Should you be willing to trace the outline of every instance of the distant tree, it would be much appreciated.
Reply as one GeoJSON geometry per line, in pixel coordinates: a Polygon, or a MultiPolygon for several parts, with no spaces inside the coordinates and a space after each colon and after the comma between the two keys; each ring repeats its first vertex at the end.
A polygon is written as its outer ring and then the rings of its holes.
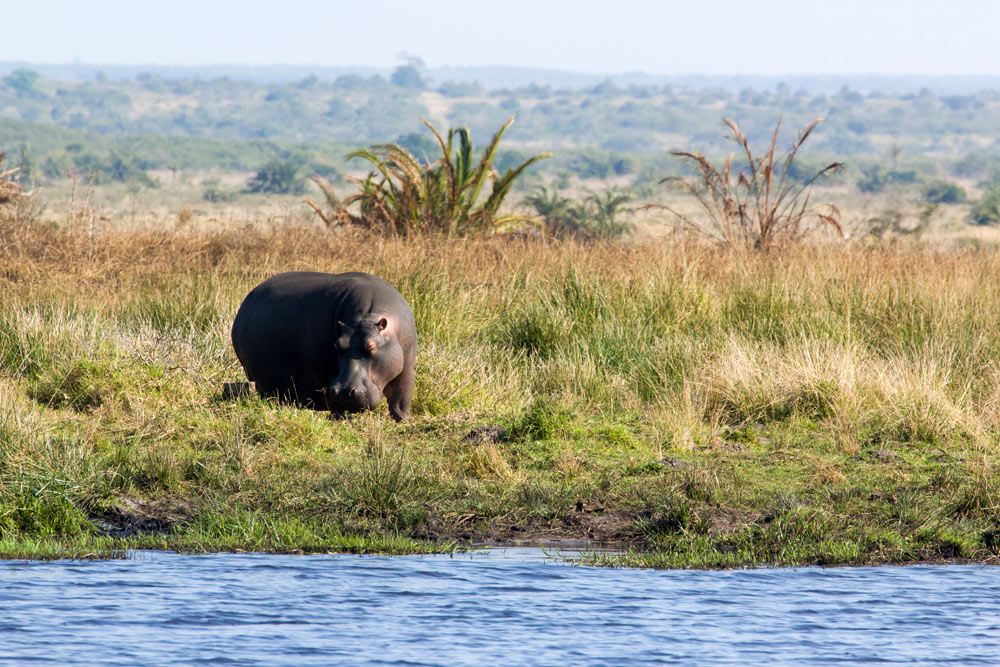
{"type": "Polygon", "coordinates": [[[217,187],[208,187],[203,192],[202,197],[203,201],[215,203],[223,203],[232,201],[235,197],[235,193],[223,190],[217,187]]]}
{"type": "Polygon", "coordinates": [[[417,68],[411,65],[403,65],[396,68],[393,72],[390,79],[393,84],[404,88],[421,89],[425,88],[425,84],[417,68]]]}
{"type": "Polygon", "coordinates": [[[286,194],[302,194],[305,190],[304,180],[299,175],[300,164],[295,160],[287,160],[273,159],[258,169],[257,173],[248,181],[246,191],[251,193],[286,194]]]}
{"type": "Polygon", "coordinates": [[[911,185],[916,183],[920,180],[920,176],[914,169],[895,169],[887,170],[878,164],[863,169],[863,177],[856,182],[858,190],[864,193],[875,193],[883,191],[888,185],[911,185]]]}
{"type": "Polygon", "coordinates": [[[436,141],[425,135],[417,132],[411,132],[411,133],[397,137],[394,143],[410,152],[413,156],[419,159],[424,159],[428,156],[433,155],[440,150],[436,141]]]}
{"type": "Polygon", "coordinates": [[[154,91],[162,91],[165,87],[163,79],[157,75],[150,72],[141,72],[136,76],[136,80],[147,90],[154,91]]]}
{"type": "Polygon", "coordinates": [[[335,87],[349,90],[363,87],[365,83],[365,79],[361,76],[356,74],[340,75],[334,81],[334,85],[335,87]]]}
{"type": "Polygon", "coordinates": [[[546,99],[550,97],[552,93],[551,87],[547,85],[541,86],[538,84],[533,82],[527,86],[523,87],[519,90],[519,94],[526,97],[530,97],[538,99],[546,99]]]}
{"type": "Polygon", "coordinates": [[[40,76],[37,72],[27,69],[22,68],[12,71],[11,74],[2,79],[4,86],[10,88],[19,96],[29,96],[37,94],[36,83],[40,76]]]}
{"type": "Polygon", "coordinates": [[[970,213],[970,218],[973,223],[979,225],[995,225],[1000,224],[1000,188],[995,188],[986,192],[982,197],[975,205],[970,213]]]}
{"type": "Polygon", "coordinates": [[[494,162],[494,166],[502,173],[509,169],[517,168],[515,167],[524,162],[529,156],[515,149],[499,152],[494,162]]]}
{"type": "Polygon", "coordinates": [[[581,178],[585,179],[589,178],[602,179],[606,179],[610,177],[614,171],[611,160],[605,156],[597,156],[587,153],[580,153],[572,160],[570,168],[581,178]]]}
{"type": "Polygon", "coordinates": [[[438,89],[439,93],[447,97],[457,97],[478,96],[483,94],[482,87],[476,82],[465,82],[445,81],[438,89]]]}
{"type": "Polygon", "coordinates": [[[499,107],[507,113],[518,113],[522,109],[516,97],[512,96],[508,96],[500,101],[499,107]]]}
{"type": "Polygon", "coordinates": [[[864,100],[863,96],[859,93],[851,90],[848,86],[844,85],[837,94],[837,97],[841,102],[849,104],[857,104],[863,102],[864,100]]]}
{"type": "Polygon", "coordinates": [[[968,199],[965,190],[955,183],[942,180],[936,180],[928,184],[924,189],[924,198],[928,203],[935,204],[946,203],[944,204],[959,203],[963,203],[968,199]]]}
{"type": "Polygon", "coordinates": [[[586,90],[588,94],[601,97],[613,97],[622,94],[624,91],[616,86],[612,80],[609,78],[596,85],[586,90]]]}
{"type": "Polygon", "coordinates": [[[611,167],[616,175],[625,175],[633,173],[636,169],[637,161],[635,157],[630,155],[627,155],[615,158],[612,158],[611,167]]]}
{"type": "Polygon", "coordinates": [[[340,120],[344,120],[353,119],[354,115],[354,109],[350,104],[340,97],[335,97],[330,100],[328,104],[328,108],[324,115],[329,118],[340,120]]]}
{"type": "Polygon", "coordinates": [[[951,167],[951,172],[954,176],[962,178],[972,178],[981,177],[986,174],[990,169],[992,162],[984,153],[978,152],[974,152],[968,154],[954,162],[951,167]]]}

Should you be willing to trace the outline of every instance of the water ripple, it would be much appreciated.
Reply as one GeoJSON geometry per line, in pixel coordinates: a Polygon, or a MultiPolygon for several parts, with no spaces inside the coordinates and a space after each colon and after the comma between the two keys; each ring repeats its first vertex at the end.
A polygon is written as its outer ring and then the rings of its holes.
{"type": "Polygon", "coordinates": [[[264,664],[469,665],[487,663],[520,664],[821,664],[994,665],[1000,663],[1000,569],[980,566],[927,566],[880,568],[741,570],[721,572],[608,570],[579,567],[547,560],[536,551],[507,550],[482,554],[425,557],[218,555],[190,556],[148,551],[129,561],[0,563],[0,664],[264,664]]]}

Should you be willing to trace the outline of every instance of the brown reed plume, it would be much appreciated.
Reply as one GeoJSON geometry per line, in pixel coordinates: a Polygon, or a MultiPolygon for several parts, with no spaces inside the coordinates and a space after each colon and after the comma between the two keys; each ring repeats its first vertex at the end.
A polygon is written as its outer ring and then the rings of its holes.
{"type": "Polygon", "coordinates": [[[7,155],[0,150],[0,207],[9,207],[16,203],[25,194],[20,184],[14,179],[21,169],[18,168],[4,170],[2,165],[7,155]]]}
{"type": "Polygon", "coordinates": [[[840,211],[831,202],[810,206],[810,187],[822,176],[841,170],[845,164],[836,161],[824,167],[809,178],[802,180],[790,176],[797,153],[818,124],[824,120],[821,116],[799,132],[796,140],[784,154],[776,156],[776,145],[781,122],[776,124],[768,150],[759,156],[755,156],[745,135],[736,123],[727,119],[722,120],[733,132],[730,138],[741,147],[741,164],[734,168],[734,155],[730,154],[719,170],[701,152],[675,151],[670,153],[691,165],[697,174],[696,178],[667,177],[660,183],[676,183],[695,198],[708,217],[707,223],[690,217],[667,205],[651,204],[643,208],[664,209],[677,216],[684,230],[727,247],[763,250],[796,242],[813,230],[826,225],[843,237],[843,231],[839,223],[840,211]]]}

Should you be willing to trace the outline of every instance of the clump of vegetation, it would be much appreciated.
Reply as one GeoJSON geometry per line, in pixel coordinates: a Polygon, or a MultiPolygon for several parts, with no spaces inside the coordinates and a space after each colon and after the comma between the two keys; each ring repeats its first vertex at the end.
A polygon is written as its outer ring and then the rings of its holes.
{"type": "Polygon", "coordinates": [[[269,161],[257,170],[256,174],[248,181],[246,189],[249,193],[284,194],[301,194],[305,192],[305,180],[299,175],[300,164],[297,160],[291,159],[286,160],[274,159],[269,161]]]}
{"type": "Polygon", "coordinates": [[[0,152],[0,207],[9,208],[13,207],[24,195],[23,189],[15,179],[15,177],[20,170],[16,168],[7,170],[3,170],[3,163],[6,157],[5,153],[0,152]]]}
{"type": "Polygon", "coordinates": [[[981,198],[974,205],[970,213],[970,220],[977,225],[995,225],[1000,224],[1000,187],[994,187],[983,194],[981,198]]]}
{"type": "Polygon", "coordinates": [[[215,186],[209,186],[204,189],[202,193],[202,200],[207,202],[216,203],[223,203],[232,202],[236,197],[236,192],[225,190],[215,186]]]}
{"type": "Polygon", "coordinates": [[[707,222],[696,220],[666,205],[654,204],[648,207],[664,209],[678,217],[685,231],[710,239],[723,246],[766,250],[795,242],[816,228],[816,223],[831,228],[843,236],[839,222],[840,212],[832,203],[810,206],[809,189],[821,176],[841,170],[844,166],[841,162],[830,163],[805,180],[789,177],[797,154],[815,128],[823,119],[818,118],[801,131],[793,144],[784,154],[775,156],[780,122],[776,126],[768,150],[758,157],[754,155],[745,136],[734,121],[723,119],[733,133],[730,138],[740,146],[742,162],[734,167],[732,153],[719,170],[700,152],[674,151],[670,153],[681,159],[698,174],[697,178],[666,177],[660,183],[676,183],[695,198],[708,217],[707,222]]]}
{"type": "Polygon", "coordinates": [[[923,192],[924,199],[931,204],[955,204],[967,202],[967,195],[964,189],[956,183],[944,180],[935,180],[926,185],[923,192]]]}
{"type": "Polygon", "coordinates": [[[905,224],[903,212],[894,208],[887,208],[879,213],[864,220],[863,231],[870,236],[885,242],[890,242],[904,238],[916,239],[925,235],[929,229],[935,213],[938,209],[938,204],[926,204],[919,212],[915,222],[911,220],[905,224]]]}
{"type": "Polygon", "coordinates": [[[406,236],[423,233],[437,233],[453,236],[488,233],[531,221],[527,216],[517,213],[502,214],[500,210],[515,181],[532,164],[551,155],[547,153],[535,155],[501,174],[493,167],[501,139],[514,120],[513,115],[494,135],[477,162],[473,155],[474,149],[469,130],[464,127],[448,129],[446,140],[430,122],[423,121],[434,135],[441,152],[441,158],[423,163],[403,147],[396,143],[382,144],[352,152],[347,158],[359,158],[370,162],[375,169],[363,179],[350,178],[361,190],[341,200],[336,195],[330,183],[320,178],[314,179],[325,196],[325,208],[306,201],[328,226],[343,223],[353,224],[383,235],[406,236]],[[484,191],[487,184],[491,185],[489,192],[484,191]]]}
{"type": "Polygon", "coordinates": [[[581,201],[560,195],[556,188],[549,189],[545,186],[538,186],[524,202],[534,208],[541,218],[541,229],[544,234],[553,238],[608,239],[619,237],[629,233],[631,226],[621,219],[621,215],[631,213],[624,205],[631,199],[631,194],[609,187],[603,192],[591,192],[581,201]]]}
{"type": "Polygon", "coordinates": [[[871,194],[883,192],[888,187],[894,185],[911,185],[916,183],[921,179],[915,169],[887,169],[881,165],[873,165],[864,169],[862,177],[857,181],[856,186],[861,193],[871,194]]]}
{"type": "Polygon", "coordinates": [[[0,150],[0,223],[11,223],[20,224],[29,223],[35,219],[40,212],[40,207],[35,200],[35,193],[24,189],[19,179],[21,168],[4,169],[5,153],[0,150]]]}

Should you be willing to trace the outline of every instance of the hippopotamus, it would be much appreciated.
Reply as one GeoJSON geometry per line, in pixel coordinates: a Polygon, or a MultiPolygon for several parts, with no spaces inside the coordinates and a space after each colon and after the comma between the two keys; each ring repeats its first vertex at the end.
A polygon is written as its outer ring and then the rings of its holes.
{"type": "Polygon", "coordinates": [[[417,334],[414,316],[405,298],[388,282],[363,272],[332,274],[316,272],[287,272],[271,277],[253,289],[242,302],[232,326],[232,343],[247,376],[260,395],[318,410],[328,410],[336,416],[375,408],[385,395],[390,415],[397,421],[409,419],[415,380],[414,367],[417,349],[417,334]]]}

